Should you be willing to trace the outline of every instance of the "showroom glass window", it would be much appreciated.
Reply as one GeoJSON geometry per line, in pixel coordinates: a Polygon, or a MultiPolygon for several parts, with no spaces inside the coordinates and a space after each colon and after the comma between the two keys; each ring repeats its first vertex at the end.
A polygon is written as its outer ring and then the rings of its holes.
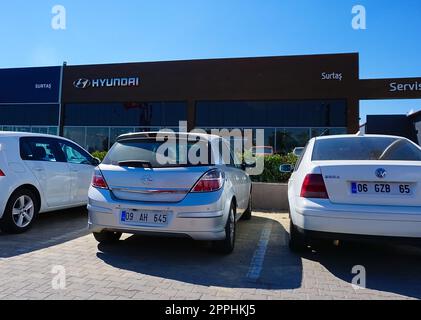
{"type": "Polygon", "coordinates": [[[224,127],[244,129],[248,128],[265,130],[264,145],[273,147],[276,153],[286,154],[290,152],[296,147],[304,147],[310,138],[322,135],[343,134],[347,133],[347,109],[346,100],[304,100],[302,101],[200,101],[196,103],[196,127],[205,129],[210,132],[210,128],[220,128],[224,127]]]}
{"type": "Polygon", "coordinates": [[[93,126],[116,127],[120,126],[142,127],[146,126],[157,127],[178,127],[178,120],[187,120],[187,104],[184,102],[149,102],[145,103],[135,102],[130,102],[126,103],[114,103],[78,104],[65,104],[64,121],[65,126],[93,126]]]}
{"type": "Polygon", "coordinates": [[[59,104],[0,104],[0,131],[9,131],[26,132],[41,133],[57,135],[58,133],[58,126],[59,104]]]}
{"type": "Polygon", "coordinates": [[[20,105],[0,105],[0,126],[18,126],[22,127],[39,126],[57,126],[58,122],[59,106],[56,104],[24,104],[20,105]]]}
{"type": "Polygon", "coordinates": [[[347,109],[345,100],[303,100],[297,101],[200,101],[196,103],[196,126],[199,127],[347,127],[347,109]]]}
{"type": "Polygon", "coordinates": [[[178,128],[179,121],[187,121],[187,103],[183,102],[149,102],[145,103],[137,102],[129,102],[127,103],[106,103],[84,104],[66,104],[64,110],[64,136],[76,142],[91,152],[108,150],[113,144],[118,136],[126,133],[146,131],[154,131],[166,128],[178,128]]]}

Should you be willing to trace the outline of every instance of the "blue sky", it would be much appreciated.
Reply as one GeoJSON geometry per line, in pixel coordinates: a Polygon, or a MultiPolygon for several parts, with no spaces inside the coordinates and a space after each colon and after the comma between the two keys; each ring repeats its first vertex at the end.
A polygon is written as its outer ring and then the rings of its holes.
{"type": "MultiPolygon", "coordinates": [[[[421,76],[421,43],[419,33],[421,29],[421,1],[417,0],[259,0],[124,0],[117,1],[45,0],[31,1],[29,0],[2,1],[0,8],[0,67],[58,65],[65,61],[71,64],[76,64],[232,57],[283,55],[348,52],[360,52],[360,78],[395,77],[412,77],[421,76]],[[357,31],[351,28],[352,7],[358,4],[365,5],[367,12],[367,30],[357,31]],[[52,7],[57,4],[65,6],[67,13],[67,30],[55,30],[51,29],[52,7]]],[[[421,100],[397,101],[362,101],[361,106],[361,115],[377,113],[405,113],[412,109],[421,109],[421,100]]]]}

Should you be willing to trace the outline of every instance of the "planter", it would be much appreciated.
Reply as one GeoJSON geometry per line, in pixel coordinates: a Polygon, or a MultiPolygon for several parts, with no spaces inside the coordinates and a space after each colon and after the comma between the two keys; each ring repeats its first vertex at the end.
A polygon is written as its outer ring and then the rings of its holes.
{"type": "Polygon", "coordinates": [[[288,198],[287,194],[288,184],[286,183],[258,183],[254,182],[252,187],[253,207],[254,211],[255,210],[283,211],[284,212],[288,211],[288,198]]]}

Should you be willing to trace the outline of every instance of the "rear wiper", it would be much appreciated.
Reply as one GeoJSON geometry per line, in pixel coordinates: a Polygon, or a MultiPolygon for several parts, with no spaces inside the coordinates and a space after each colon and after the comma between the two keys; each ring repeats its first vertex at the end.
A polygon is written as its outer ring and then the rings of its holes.
{"type": "Polygon", "coordinates": [[[152,170],[152,165],[149,161],[141,160],[127,160],[118,162],[119,167],[128,167],[145,168],[151,168],[152,170]]]}

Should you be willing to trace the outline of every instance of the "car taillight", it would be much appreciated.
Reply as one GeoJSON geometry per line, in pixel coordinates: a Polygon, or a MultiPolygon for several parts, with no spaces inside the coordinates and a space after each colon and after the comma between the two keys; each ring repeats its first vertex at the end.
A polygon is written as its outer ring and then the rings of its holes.
{"type": "Polygon", "coordinates": [[[301,197],[306,198],[314,198],[327,199],[329,198],[323,177],[321,174],[308,174],[305,178],[302,186],[301,193],[301,197]]]}
{"type": "Polygon", "coordinates": [[[108,186],[102,174],[99,170],[95,170],[92,180],[92,183],[91,183],[93,187],[103,189],[108,189],[108,186]]]}
{"type": "Polygon", "coordinates": [[[0,169],[0,177],[4,177],[5,176],[4,172],[0,169]]]}
{"type": "Polygon", "coordinates": [[[224,181],[225,176],[223,172],[219,170],[212,170],[203,175],[200,179],[195,185],[192,190],[192,192],[211,192],[216,191],[222,188],[224,181]]]}

